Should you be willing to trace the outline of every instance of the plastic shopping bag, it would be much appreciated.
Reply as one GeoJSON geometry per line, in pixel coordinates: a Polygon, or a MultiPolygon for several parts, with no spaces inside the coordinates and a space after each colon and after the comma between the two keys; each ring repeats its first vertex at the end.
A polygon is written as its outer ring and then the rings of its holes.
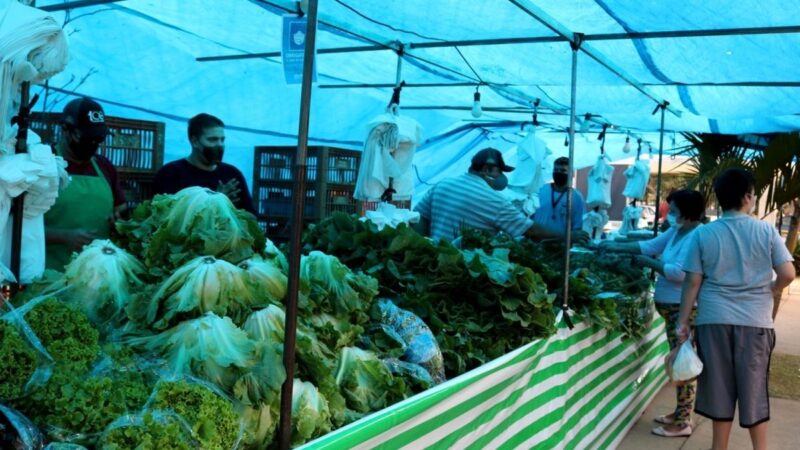
{"type": "Polygon", "coordinates": [[[667,372],[672,381],[687,381],[695,378],[703,371],[703,364],[693,348],[691,339],[688,339],[671,351],[667,358],[666,365],[667,372]]]}

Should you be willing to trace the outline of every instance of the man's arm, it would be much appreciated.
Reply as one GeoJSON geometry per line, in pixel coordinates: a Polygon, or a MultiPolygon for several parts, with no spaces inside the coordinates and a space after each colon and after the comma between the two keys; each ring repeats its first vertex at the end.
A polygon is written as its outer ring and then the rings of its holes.
{"type": "Polygon", "coordinates": [[[689,338],[689,321],[693,307],[697,300],[699,290],[702,284],[703,275],[699,273],[688,272],[684,279],[681,296],[681,300],[679,316],[678,334],[678,338],[681,343],[689,338]]]}
{"type": "Polygon", "coordinates": [[[418,223],[412,225],[413,229],[420,234],[424,236],[430,236],[430,220],[424,217],[420,217],[420,219],[418,223]]]}
{"type": "Polygon", "coordinates": [[[774,268],[778,277],[773,281],[771,286],[772,290],[774,304],[773,307],[772,317],[774,321],[777,314],[780,304],[783,290],[795,279],[796,273],[792,262],[786,262],[774,268]]]}

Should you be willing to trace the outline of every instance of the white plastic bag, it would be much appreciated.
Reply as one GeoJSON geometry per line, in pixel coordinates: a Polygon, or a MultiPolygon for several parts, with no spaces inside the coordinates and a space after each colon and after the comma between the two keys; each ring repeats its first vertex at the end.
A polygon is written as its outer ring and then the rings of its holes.
{"type": "Polygon", "coordinates": [[[667,367],[668,374],[672,381],[687,381],[695,378],[703,371],[703,363],[695,352],[690,339],[687,339],[668,356],[667,367]]]}

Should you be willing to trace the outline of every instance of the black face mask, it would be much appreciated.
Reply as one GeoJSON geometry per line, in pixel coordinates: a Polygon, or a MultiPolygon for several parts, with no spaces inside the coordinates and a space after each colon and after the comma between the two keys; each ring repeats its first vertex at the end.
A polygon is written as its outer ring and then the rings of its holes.
{"type": "Polygon", "coordinates": [[[557,172],[553,172],[553,175],[552,173],[554,183],[559,186],[563,186],[567,184],[568,177],[568,173],[557,172]]]}
{"type": "Polygon", "coordinates": [[[222,160],[224,155],[224,146],[203,146],[201,152],[204,158],[209,165],[215,165],[219,164],[222,160]]]}
{"type": "Polygon", "coordinates": [[[497,191],[502,191],[507,187],[508,183],[508,179],[505,174],[501,174],[495,177],[487,175],[489,174],[483,176],[491,188],[497,191]]]}
{"type": "Polygon", "coordinates": [[[97,153],[100,142],[95,139],[91,139],[83,136],[77,141],[70,139],[69,142],[69,147],[71,152],[76,159],[83,161],[87,161],[93,157],[97,153]]]}

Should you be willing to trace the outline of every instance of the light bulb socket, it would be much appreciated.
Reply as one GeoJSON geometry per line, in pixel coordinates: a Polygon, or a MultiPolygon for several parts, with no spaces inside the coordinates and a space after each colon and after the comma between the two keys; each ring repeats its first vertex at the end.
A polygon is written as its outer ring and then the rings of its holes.
{"type": "Polygon", "coordinates": [[[480,102],[481,98],[481,96],[480,91],[479,93],[476,87],[476,91],[473,96],[475,102],[480,102]]]}

